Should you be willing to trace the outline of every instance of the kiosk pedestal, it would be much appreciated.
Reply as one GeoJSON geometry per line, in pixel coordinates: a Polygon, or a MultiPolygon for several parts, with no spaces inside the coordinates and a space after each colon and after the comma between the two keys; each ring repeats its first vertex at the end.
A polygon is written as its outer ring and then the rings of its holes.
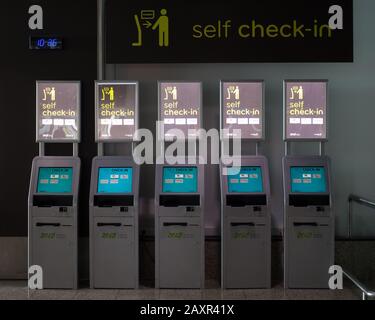
{"type": "Polygon", "coordinates": [[[90,284],[92,288],[138,288],[138,201],[139,179],[139,168],[131,157],[111,156],[94,157],[92,164],[90,201],[90,284]]]}
{"type": "Polygon", "coordinates": [[[269,288],[271,284],[271,232],[270,199],[270,191],[268,165],[266,158],[262,156],[243,156],[241,160],[241,168],[232,168],[221,166],[222,219],[222,288],[269,288]]]}
{"type": "Polygon", "coordinates": [[[204,165],[156,165],[155,213],[155,230],[156,246],[155,259],[156,267],[155,276],[156,288],[204,288],[204,282],[204,212],[204,165]]]}
{"type": "Polygon", "coordinates": [[[80,166],[80,159],[76,157],[37,157],[33,160],[28,204],[29,212],[29,265],[38,265],[42,267],[43,273],[43,288],[55,288],[76,289],[78,282],[77,260],[78,250],[77,224],[78,212],[78,193],[80,166]]]}

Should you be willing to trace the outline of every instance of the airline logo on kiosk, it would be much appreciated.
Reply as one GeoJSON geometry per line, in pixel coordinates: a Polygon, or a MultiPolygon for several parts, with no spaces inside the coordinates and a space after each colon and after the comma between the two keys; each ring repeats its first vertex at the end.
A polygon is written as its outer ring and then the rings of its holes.
{"type": "Polygon", "coordinates": [[[259,81],[257,82],[222,82],[222,89],[222,128],[230,130],[226,137],[240,138],[245,139],[263,139],[263,123],[262,119],[263,115],[263,83],[259,81]],[[237,136],[235,129],[241,130],[241,135],[237,136]]]}
{"type": "Polygon", "coordinates": [[[285,132],[285,139],[300,139],[323,140],[327,138],[326,118],[327,102],[327,81],[286,81],[284,90],[285,100],[284,104],[285,120],[284,128],[285,132]]]}
{"type": "Polygon", "coordinates": [[[97,118],[97,141],[110,140],[129,140],[133,139],[136,129],[136,115],[137,93],[137,85],[134,83],[97,83],[97,108],[96,112],[97,118]]]}
{"type": "Polygon", "coordinates": [[[37,111],[37,141],[70,141],[75,142],[79,141],[79,127],[80,87],[79,82],[53,82],[41,81],[37,83],[37,99],[36,103],[37,111]]]}
{"type": "Polygon", "coordinates": [[[44,232],[40,234],[40,239],[47,239],[51,240],[55,239],[56,235],[55,233],[46,233],[44,232]]]}

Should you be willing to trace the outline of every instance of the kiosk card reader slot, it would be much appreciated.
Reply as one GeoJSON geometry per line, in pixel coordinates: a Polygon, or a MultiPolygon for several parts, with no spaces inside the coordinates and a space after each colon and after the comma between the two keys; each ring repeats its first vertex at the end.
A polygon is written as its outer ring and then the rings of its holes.
{"type": "Polygon", "coordinates": [[[155,279],[157,288],[204,288],[204,283],[204,171],[203,165],[184,164],[171,166],[158,164],[156,168],[155,207],[156,262],[156,274],[155,279]]]}
{"type": "Polygon", "coordinates": [[[285,287],[290,288],[328,288],[329,272],[329,267],[334,264],[334,220],[331,203],[330,168],[329,158],[324,156],[286,156],[283,160],[284,188],[285,218],[285,287]]]}
{"type": "Polygon", "coordinates": [[[78,256],[77,245],[78,190],[79,186],[80,158],[74,157],[37,157],[33,159],[29,196],[29,265],[38,265],[42,267],[43,273],[43,288],[60,288],[73,289],[77,288],[78,279],[77,270],[77,260],[78,256]]]}
{"type": "Polygon", "coordinates": [[[271,284],[271,221],[269,204],[270,200],[270,190],[267,158],[260,156],[241,156],[241,167],[228,167],[221,164],[221,186],[222,202],[221,206],[222,214],[222,288],[269,288],[271,284]]]}
{"type": "Polygon", "coordinates": [[[139,179],[139,167],[134,162],[132,157],[112,156],[102,156],[93,158],[92,167],[90,201],[90,284],[91,288],[138,288],[138,201],[139,179]]]}

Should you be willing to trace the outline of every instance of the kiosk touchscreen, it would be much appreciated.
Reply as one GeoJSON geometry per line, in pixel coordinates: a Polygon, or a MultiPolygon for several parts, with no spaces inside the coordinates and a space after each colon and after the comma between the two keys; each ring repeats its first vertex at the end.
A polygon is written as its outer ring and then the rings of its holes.
{"type": "Polygon", "coordinates": [[[138,233],[134,230],[138,230],[138,201],[139,179],[139,167],[134,162],[132,157],[110,156],[103,156],[93,158],[92,169],[90,198],[91,262],[90,274],[92,288],[136,288],[138,284],[138,252],[136,244],[138,243],[138,233]]]}
{"type": "Polygon", "coordinates": [[[96,122],[96,141],[101,144],[102,153],[93,159],[92,164],[89,206],[90,210],[90,288],[138,288],[139,282],[138,234],[139,192],[139,167],[134,161],[132,155],[104,155],[105,143],[114,143],[121,144],[118,149],[131,149],[124,144],[132,145],[138,125],[138,83],[134,81],[97,81],[96,86],[96,104],[95,108],[96,122]]]}
{"type": "Polygon", "coordinates": [[[77,288],[77,219],[78,213],[77,208],[80,165],[80,159],[76,157],[37,157],[33,159],[29,197],[29,265],[39,265],[43,272],[43,288],[77,288]]]}
{"type": "Polygon", "coordinates": [[[333,217],[331,208],[330,169],[328,157],[314,156],[305,157],[299,156],[288,156],[283,159],[285,218],[286,227],[285,242],[286,246],[285,255],[285,283],[288,288],[328,288],[329,272],[329,267],[334,264],[334,240],[333,217]]]}
{"type": "Polygon", "coordinates": [[[204,282],[204,166],[199,164],[197,158],[194,164],[156,165],[155,205],[156,265],[156,288],[204,288],[204,282]]]}
{"type": "Polygon", "coordinates": [[[268,166],[267,158],[261,156],[241,156],[241,167],[229,167],[221,164],[221,173],[222,213],[222,288],[267,288],[271,286],[271,240],[270,225],[271,221],[270,214],[270,190],[268,166]]]}

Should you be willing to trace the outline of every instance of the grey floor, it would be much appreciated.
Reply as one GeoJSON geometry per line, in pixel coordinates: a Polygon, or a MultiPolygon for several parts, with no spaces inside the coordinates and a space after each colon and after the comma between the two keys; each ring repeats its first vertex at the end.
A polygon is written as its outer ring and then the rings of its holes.
{"type": "Polygon", "coordinates": [[[277,285],[270,289],[234,290],[221,290],[216,283],[207,283],[207,289],[201,290],[171,290],[163,289],[161,290],[143,287],[138,290],[107,290],[89,289],[85,288],[77,290],[50,290],[28,291],[26,281],[0,281],[0,300],[22,300],[26,299],[37,300],[62,300],[116,300],[114,299],[125,300],[143,299],[152,300],[167,300],[171,299],[186,300],[219,300],[223,299],[234,300],[358,300],[360,297],[360,293],[353,289],[345,286],[343,290],[285,290],[281,285],[277,285]]]}

